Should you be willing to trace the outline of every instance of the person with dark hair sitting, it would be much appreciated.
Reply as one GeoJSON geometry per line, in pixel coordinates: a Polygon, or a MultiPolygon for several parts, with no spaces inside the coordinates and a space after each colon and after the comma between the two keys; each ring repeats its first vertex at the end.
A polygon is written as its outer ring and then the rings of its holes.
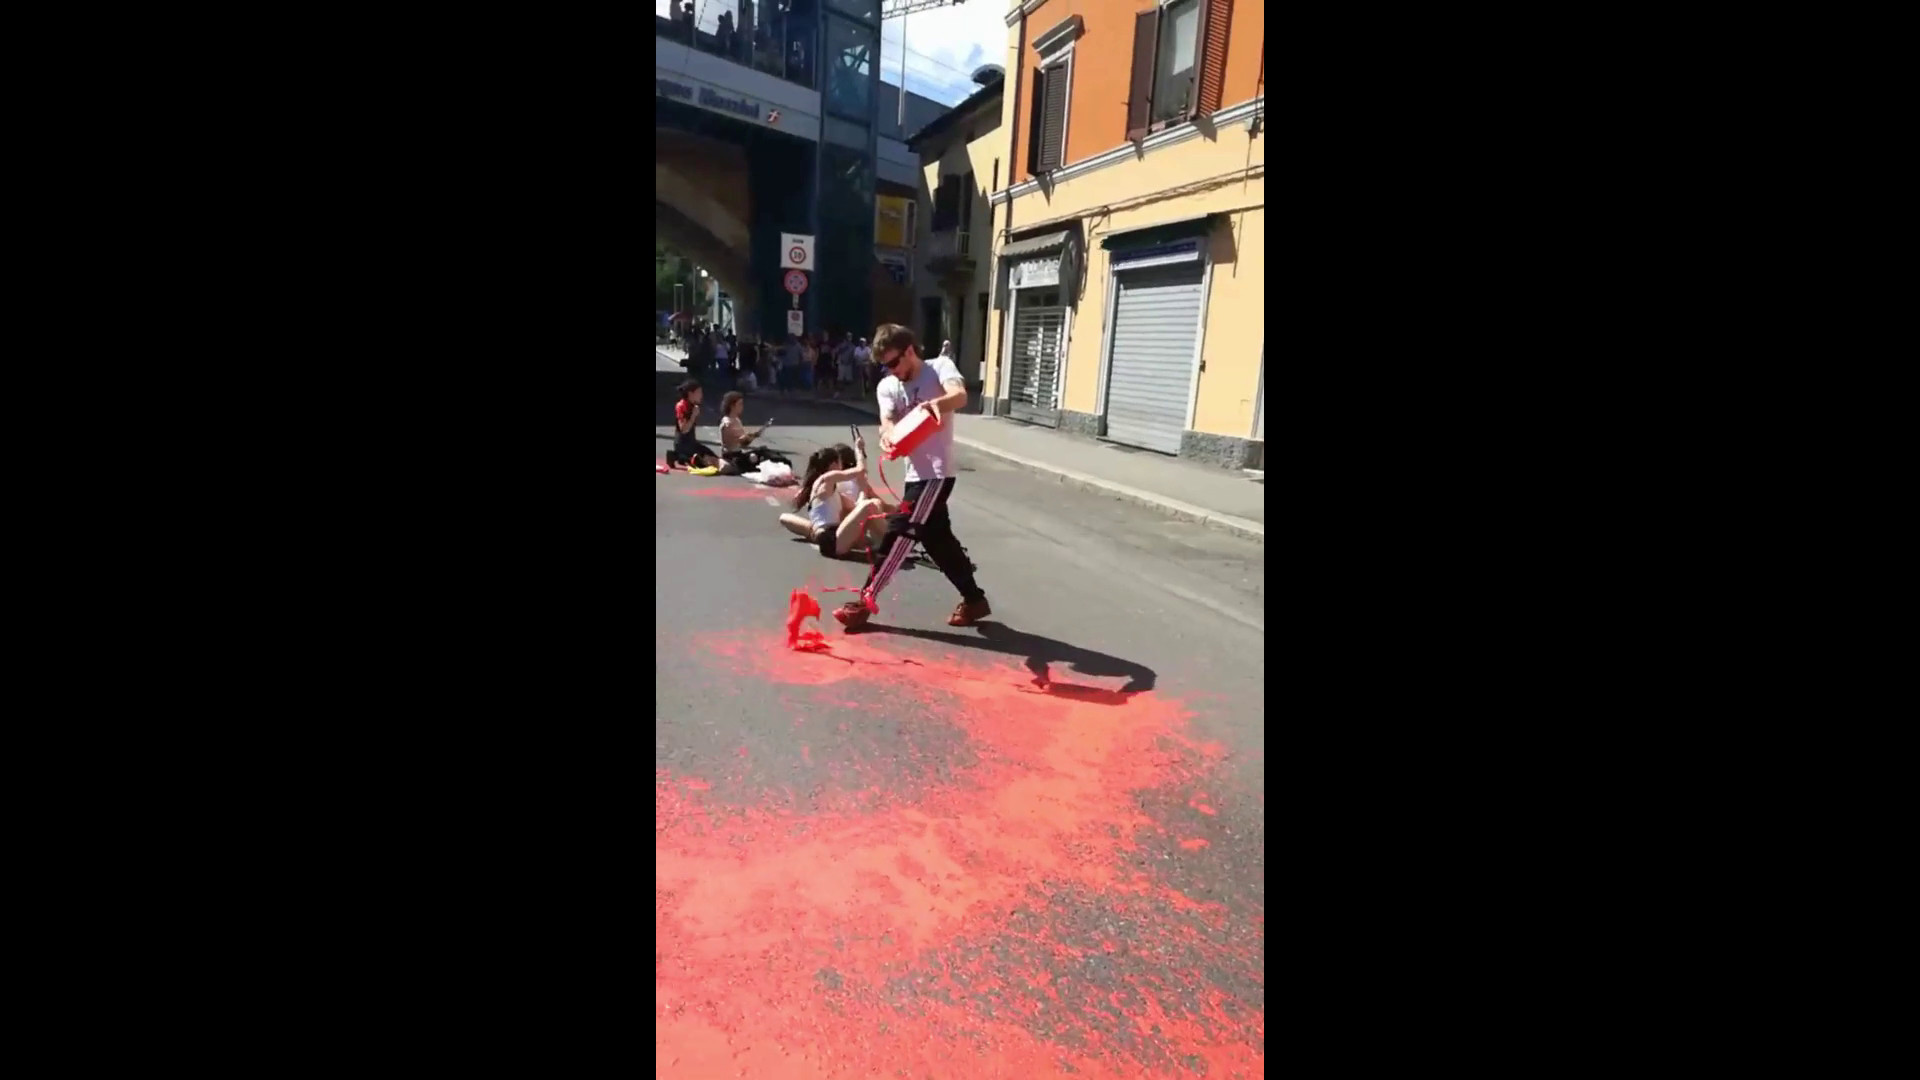
{"type": "Polygon", "coordinates": [[[724,462],[721,471],[723,475],[736,475],[755,471],[763,461],[774,461],[791,466],[791,462],[778,452],[751,447],[752,443],[760,437],[771,423],[750,430],[743,424],[744,395],[738,391],[730,391],[722,397],[720,431],[723,445],[721,455],[724,462]]]}
{"type": "Polygon", "coordinates": [[[862,541],[871,544],[884,535],[885,505],[877,498],[858,493],[858,485],[864,485],[866,468],[864,439],[857,437],[850,450],[852,459],[849,463],[836,445],[823,448],[810,455],[805,474],[795,498],[794,513],[781,514],[779,520],[782,527],[813,542],[822,555],[829,558],[848,556],[862,541]],[[851,496],[841,486],[851,481],[857,487],[851,496]]]}
{"type": "Polygon", "coordinates": [[[699,442],[695,435],[703,389],[696,379],[688,379],[679,385],[680,400],[675,404],[675,443],[667,458],[667,465],[681,464],[692,469],[719,466],[719,458],[713,451],[699,442]]]}

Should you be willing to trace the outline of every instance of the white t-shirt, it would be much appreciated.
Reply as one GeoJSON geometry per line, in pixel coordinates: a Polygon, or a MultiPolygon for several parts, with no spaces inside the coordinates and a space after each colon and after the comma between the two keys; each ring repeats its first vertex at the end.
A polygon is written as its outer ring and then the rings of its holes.
{"type": "MultiPolygon", "coordinates": [[[[878,386],[877,401],[882,417],[896,423],[914,406],[945,395],[947,383],[963,383],[962,377],[950,359],[936,356],[922,359],[920,371],[910,382],[904,384],[898,376],[890,374],[884,377],[878,386]]],[[[952,416],[942,417],[942,425],[930,434],[906,459],[905,477],[908,482],[946,478],[952,474],[952,416]]]]}

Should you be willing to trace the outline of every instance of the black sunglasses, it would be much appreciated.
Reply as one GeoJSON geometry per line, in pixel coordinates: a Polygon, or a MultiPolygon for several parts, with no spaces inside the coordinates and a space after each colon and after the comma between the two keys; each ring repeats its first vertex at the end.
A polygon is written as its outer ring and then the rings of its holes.
{"type": "Polygon", "coordinates": [[[881,362],[883,367],[890,369],[894,367],[900,363],[904,356],[904,350],[892,352],[891,358],[883,358],[881,362]]]}

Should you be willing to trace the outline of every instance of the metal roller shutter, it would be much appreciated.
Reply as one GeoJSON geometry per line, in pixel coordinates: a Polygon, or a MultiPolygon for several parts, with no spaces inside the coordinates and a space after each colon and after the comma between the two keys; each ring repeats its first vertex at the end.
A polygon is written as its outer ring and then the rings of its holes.
{"type": "Polygon", "coordinates": [[[1008,392],[1011,413],[1015,418],[1055,426],[1058,422],[1056,390],[1060,350],[1066,324],[1067,309],[1060,307],[1029,306],[1021,302],[1016,309],[1012,338],[1008,392]]]}
{"type": "Polygon", "coordinates": [[[1203,265],[1195,263],[1119,273],[1105,407],[1107,438],[1117,442],[1177,455],[1186,421],[1202,303],[1203,265]]]}

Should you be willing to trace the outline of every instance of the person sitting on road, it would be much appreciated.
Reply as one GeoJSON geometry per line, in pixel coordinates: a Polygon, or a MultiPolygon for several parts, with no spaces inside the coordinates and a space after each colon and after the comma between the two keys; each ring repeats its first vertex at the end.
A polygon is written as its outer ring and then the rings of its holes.
{"type": "MultiPolygon", "coordinates": [[[[860,467],[860,458],[853,447],[843,443],[833,447],[842,469],[859,469],[859,474],[852,479],[843,481],[839,485],[844,504],[850,513],[853,506],[863,498],[876,502],[882,512],[891,513],[895,507],[893,503],[875,491],[865,469],[860,467]]],[[[884,530],[884,521],[874,521],[871,526],[873,539],[877,542],[884,530]]]]}
{"type": "Polygon", "coordinates": [[[722,397],[720,429],[722,443],[723,475],[735,475],[756,471],[762,461],[776,461],[791,467],[791,463],[784,455],[770,450],[750,448],[770,424],[748,430],[741,419],[744,408],[744,394],[732,390],[722,397]]]}
{"type": "Polygon", "coordinates": [[[852,467],[842,467],[838,447],[825,447],[811,455],[795,501],[795,511],[805,509],[808,514],[790,513],[780,515],[780,524],[789,531],[813,541],[823,556],[830,558],[844,557],[855,551],[861,539],[870,537],[872,518],[878,514],[884,523],[884,510],[878,500],[859,497],[850,508],[839,485],[845,481],[865,478],[864,438],[856,438],[855,459],[852,467]]]}
{"type": "Polygon", "coordinates": [[[699,442],[695,435],[703,389],[696,379],[688,379],[679,385],[680,400],[675,404],[675,420],[676,436],[674,445],[667,458],[668,465],[681,464],[691,468],[703,468],[719,466],[720,461],[713,451],[699,442]]]}

